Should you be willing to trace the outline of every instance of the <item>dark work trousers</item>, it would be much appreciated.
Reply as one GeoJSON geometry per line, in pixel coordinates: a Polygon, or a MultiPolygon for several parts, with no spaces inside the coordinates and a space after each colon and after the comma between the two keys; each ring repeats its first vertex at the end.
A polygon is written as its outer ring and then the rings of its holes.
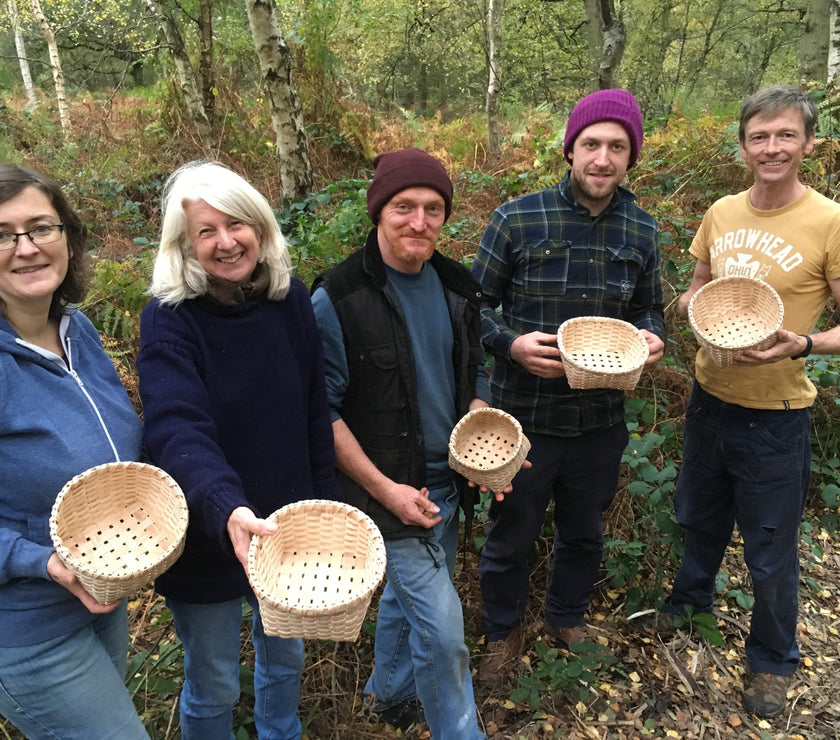
{"type": "Polygon", "coordinates": [[[754,605],[746,648],[747,661],[752,672],[792,675],[800,659],[795,637],[798,606],[799,567],[798,552],[799,528],[810,480],[810,409],[786,410],[754,410],[723,402],[695,384],[686,417],[683,461],[674,496],[676,518],[684,527],[684,555],[671,595],[663,609],[679,614],[689,604],[697,611],[711,611],[716,577],[736,522],[744,544],[744,558],[753,582],[754,605]]]}
{"type": "Polygon", "coordinates": [[[529,551],[541,531],[548,505],[554,500],[554,531],[553,565],[545,601],[546,618],[553,626],[564,627],[580,625],[589,603],[603,552],[603,532],[602,515],[615,496],[621,458],[629,438],[624,422],[608,428],[570,438],[528,433],[532,446],[528,458],[534,467],[519,472],[513,482],[513,491],[500,502],[493,500],[490,509],[491,524],[481,552],[479,574],[483,603],[483,615],[487,642],[503,639],[523,620],[529,592],[529,551]]]}

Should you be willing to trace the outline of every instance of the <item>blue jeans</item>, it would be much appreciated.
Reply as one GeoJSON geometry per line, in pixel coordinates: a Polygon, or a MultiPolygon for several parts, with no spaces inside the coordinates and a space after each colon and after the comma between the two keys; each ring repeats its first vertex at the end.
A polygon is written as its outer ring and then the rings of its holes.
{"type": "Polygon", "coordinates": [[[455,484],[430,491],[430,499],[440,507],[441,522],[428,532],[428,536],[386,540],[386,584],[380,601],[376,626],[374,671],[365,688],[365,694],[373,697],[375,708],[386,709],[404,700],[417,697],[422,705],[433,740],[477,740],[486,737],[478,728],[469,663],[469,652],[465,644],[462,605],[452,582],[456,555],[459,519],[459,493],[455,484]]]}
{"type": "Polygon", "coordinates": [[[684,526],[684,557],[664,610],[680,614],[688,604],[696,611],[712,610],[715,579],[736,522],[744,544],[744,559],[752,577],[755,604],[745,648],[750,670],[789,676],[798,666],[799,652],[795,637],[798,607],[799,566],[798,553],[799,527],[810,482],[810,410],[754,410],[721,401],[695,384],[686,415],[683,461],[674,496],[676,519],[684,526]]]}
{"type": "MultiPolygon", "coordinates": [[[[185,679],[180,698],[180,727],[182,740],[233,740],[232,723],[233,709],[240,697],[239,677],[241,642],[242,598],[219,603],[193,604],[167,598],[166,603],[172,613],[176,631],[185,649],[185,679]]],[[[255,697],[254,720],[260,740],[300,740],[302,728],[297,715],[300,696],[300,683],[304,662],[303,640],[265,636],[255,595],[251,592],[245,597],[253,610],[252,640],[255,650],[255,697]]]]}
{"type": "Polygon", "coordinates": [[[529,592],[529,553],[542,529],[548,504],[554,500],[553,566],[545,598],[546,620],[556,627],[570,627],[582,624],[603,554],[603,512],[609,507],[616,493],[621,457],[628,441],[627,427],[622,423],[605,429],[585,433],[575,437],[562,437],[529,433],[531,469],[519,471],[513,481],[513,492],[501,502],[493,500],[490,507],[491,524],[480,557],[479,576],[483,602],[483,617],[487,641],[504,640],[524,618],[529,592]]]}
{"type": "Polygon", "coordinates": [[[32,740],[148,740],[148,735],[138,717],[124,682],[128,644],[127,611],[124,603],[112,613],[98,616],[89,624],[74,633],[29,646],[0,648],[0,713],[32,740]]]}

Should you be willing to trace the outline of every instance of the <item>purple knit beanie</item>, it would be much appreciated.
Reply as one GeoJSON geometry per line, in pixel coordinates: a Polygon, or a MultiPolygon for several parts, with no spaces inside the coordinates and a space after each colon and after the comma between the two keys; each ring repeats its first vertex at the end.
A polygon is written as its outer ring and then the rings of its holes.
{"type": "Polygon", "coordinates": [[[367,192],[367,209],[372,222],[377,225],[380,212],[386,203],[400,191],[413,187],[428,187],[434,189],[443,197],[445,204],[445,221],[449,218],[452,209],[453,185],[444,167],[439,160],[418,148],[410,148],[378,155],[373,161],[375,173],[367,192]]]}
{"type": "Polygon", "coordinates": [[[643,132],[641,112],[635,97],[627,91],[619,89],[605,89],[593,93],[580,100],[569,117],[564,140],[564,158],[571,164],[569,154],[573,147],[575,140],[582,130],[595,123],[602,121],[615,121],[624,127],[630,140],[631,149],[628,169],[633,167],[637,162],[643,141],[643,132]]]}

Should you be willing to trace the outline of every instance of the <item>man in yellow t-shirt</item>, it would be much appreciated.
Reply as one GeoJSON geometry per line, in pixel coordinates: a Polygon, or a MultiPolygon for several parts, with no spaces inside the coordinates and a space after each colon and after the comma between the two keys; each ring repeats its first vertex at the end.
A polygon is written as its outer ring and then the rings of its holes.
{"type": "Polygon", "coordinates": [[[796,632],[799,581],[798,532],[810,480],[810,407],[817,393],[805,372],[804,359],[809,353],[840,354],[840,327],[811,333],[830,295],[840,301],[840,206],[803,184],[799,178],[800,163],[814,149],[816,106],[797,86],[773,86],[748,97],[741,107],[739,133],[741,154],[754,176],[750,190],[718,200],[706,213],[689,251],[697,260],[692,283],[677,305],[684,315],[695,292],[714,278],[738,275],[761,279],[774,287],[784,303],[784,322],[772,349],[740,353],[733,366],[719,369],[702,349],[697,354],[695,384],[686,416],[683,462],[674,497],[676,515],[685,532],[683,561],[657,623],[660,633],[679,627],[687,613],[712,610],[715,578],[736,522],[744,542],[744,558],[752,577],[755,603],[745,649],[749,670],[742,699],[746,710],[768,718],[784,711],[788,684],[800,661],[796,632]]]}

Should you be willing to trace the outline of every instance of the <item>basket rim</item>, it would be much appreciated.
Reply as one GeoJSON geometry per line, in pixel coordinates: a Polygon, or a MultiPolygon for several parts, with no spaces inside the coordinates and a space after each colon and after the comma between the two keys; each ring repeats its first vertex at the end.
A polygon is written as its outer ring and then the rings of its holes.
{"type": "Polygon", "coordinates": [[[755,346],[769,337],[782,328],[784,317],[784,304],[775,288],[767,282],[758,278],[754,278],[743,276],[722,276],[713,279],[706,283],[697,290],[689,302],[688,311],[688,319],[690,327],[700,341],[705,343],[721,352],[737,353],[755,346]],[[697,325],[694,315],[695,300],[705,292],[710,293],[726,282],[753,285],[757,285],[769,295],[774,298],[779,309],[774,326],[771,330],[767,331],[761,340],[749,342],[741,345],[723,346],[718,344],[705,332],[697,325]]]}
{"type": "Polygon", "coordinates": [[[61,504],[75,485],[83,479],[96,475],[104,469],[132,468],[144,471],[161,478],[168,483],[172,484],[181,495],[175,499],[177,507],[181,512],[181,517],[185,523],[180,536],[176,537],[156,560],[157,563],[163,562],[177,550],[182,549],[189,520],[188,506],[182,490],[174,478],[161,468],[150,464],[137,461],[114,461],[91,467],[73,477],[64,485],[54,501],[49,519],[49,529],[55,551],[67,567],[82,577],[106,580],[110,583],[115,584],[132,581],[145,572],[153,570],[155,565],[138,566],[124,569],[119,573],[110,573],[90,566],[87,562],[76,557],[70,551],[59,537],[57,518],[61,504]]]}
{"type": "Polygon", "coordinates": [[[580,316],[568,319],[561,323],[557,331],[557,341],[564,365],[568,363],[578,371],[592,375],[605,376],[620,378],[633,375],[641,372],[649,356],[649,347],[640,329],[631,323],[624,320],[612,317],[596,316],[580,316]],[[620,326],[629,333],[631,330],[638,340],[642,353],[641,361],[631,367],[620,369],[601,369],[595,370],[575,360],[565,349],[563,338],[563,329],[576,323],[590,323],[610,323],[616,326],[620,326]]]}
{"type": "MultiPolygon", "coordinates": [[[[524,442],[524,434],[521,424],[514,416],[503,410],[495,407],[480,407],[470,411],[459,420],[450,434],[449,451],[453,458],[461,465],[472,470],[476,470],[459,454],[455,446],[454,442],[459,432],[476,418],[482,415],[494,416],[511,422],[517,434],[517,440],[510,456],[511,460],[518,455],[524,442]]],[[[496,465],[482,470],[483,473],[491,472],[509,464],[510,460],[506,460],[496,465]]]]}
{"type": "Polygon", "coordinates": [[[292,605],[267,591],[256,570],[256,554],[260,543],[273,535],[253,535],[249,547],[247,576],[253,590],[259,601],[267,603],[270,607],[294,616],[325,616],[349,611],[369,601],[385,574],[386,558],[384,539],[379,529],[369,516],[353,505],[343,502],[326,499],[306,499],[290,503],[274,511],[266,520],[279,525],[280,519],[299,510],[318,509],[340,511],[364,526],[374,541],[374,556],[371,566],[372,577],[370,584],[356,595],[336,606],[319,608],[309,608],[292,605]]]}

